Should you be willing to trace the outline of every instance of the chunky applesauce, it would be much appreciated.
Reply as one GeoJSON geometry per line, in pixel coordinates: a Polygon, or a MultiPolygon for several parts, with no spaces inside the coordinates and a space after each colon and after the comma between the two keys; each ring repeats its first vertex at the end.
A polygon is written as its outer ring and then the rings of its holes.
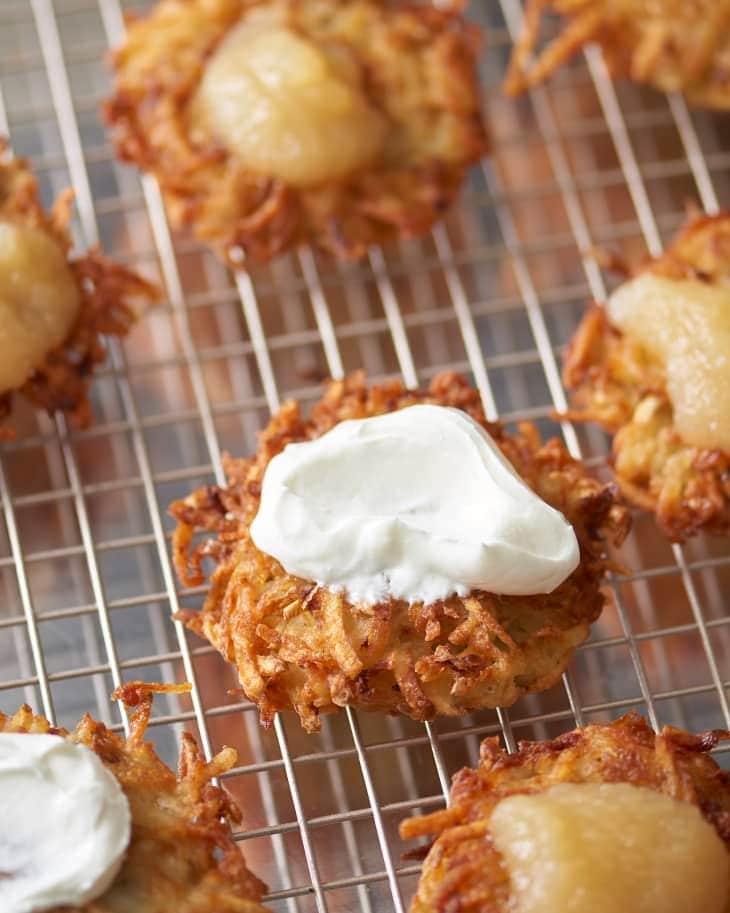
{"type": "Polygon", "coordinates": [[[489,825],[495,845],[502,855],[509,873],[516,913],[698,913],[725,913],[728,900],[728,853],[722,840],[696,807],[647,788],[623,783],[580,784],[558,784],[539,794],[510,796],[496,805],[489,825]]]}
{"type": "Polygon", "coordinates": [[[201,137],[212,135],[251,169],[301,188],[341,178],[370,165],[379,154],[386,132],[386,119],[369,103],[362,89],[362,75],[356,59],[344,45],[334,43],[320,46],[262,14],[249,16],[232,30],[210,58],[191,106],[191,131],[202,131],[201,137]]]}
{"type": "Polygon", "coordinates": [[[62,343],[67,336],[78,314],[81,301],[79,289],[67,262],[65,252],[59,243],[41,229],[0,221],[0,353],[0,394],[22,386],[49,351],[62,343]]]}
{"type": "Polygon", "coordinates": [[[730,451],[730,287],[691,279],[672,279],[646,272],[619,287],[610,297],[607,307],[609,319],[614,325],[637,341],[664,366],[666,374],[666,388],[674,410],[674,424],[683,439],[692,446],[730,451]]]}

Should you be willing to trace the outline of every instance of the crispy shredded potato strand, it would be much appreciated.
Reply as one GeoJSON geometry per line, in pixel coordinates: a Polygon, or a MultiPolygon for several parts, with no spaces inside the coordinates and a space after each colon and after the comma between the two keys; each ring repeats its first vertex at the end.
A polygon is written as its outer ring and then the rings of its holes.
{"type": "Polygon", "coordinates": [[[730,0],[558,0],[527,0],[523,30],[514,48],[504,90],[514,95],[538,84],[590,42],[600,44],[612,75],[627,77],[666,92],[683,92],[693,105],[730,110],[730,0]],[[568,19],[561,33],[533,60],[532,56],[538,41],[542,17],[548,10],[568,19]]]}
{"type": "MultiPolygon", "coordinates": [[[[568,348],[563,371],[564,382],[572,392],[572,420],[595,421],[614,434],[613,460],[616,477],[624,495],[639,507],[655,513],[659,524],[669,538],[679,543],[701,530],[722,535],[730,534],[730,454],[720,450],[702,449],[685,444],[675,428],[663,368],[642,346],[610,324],[602,307],[594,304],[583,318],[568,348]]],[[[648,270],[668,278],[691,278],[722,285],[730,284],[730,214],[691,219],[662,256],[632,268],[615,260],[613,264],[630,276],[648,270]]]]}
{"type": "Polygon", "coordinates": [[[520,742],[518,751],[511,755],[499,747],[499,737],[488,738],[481,745],[481,763],[477,769],[463,769],[454,777],[448,809],[402,821],[399,832],[405,840],[429,835],[435,838],[426,858],[411,913],[506,913],[513,909],[508,871],[490,836],[490,817],[498,801],[513,795],[540,793],[559,783],[626,783],[652,789],[670,797],[697,806],[706,820],[713,826],[730,851],[730,775],[719,768],[708,752],[721,739],[730,739],[730,734],[722,729],[695,735],[667,726],[657,735],[638,714],[629,714],[612,723],[588,725],[546,742],[520,742]]]}
{"type": "Polygon", "coordinates": [[[172,549],[180,581],[192,586],[204,582],[203,560],[211,557],[215,563],[204,611],[180,613],[189,628],[209,640],[237,669],[245,694],[259,705],[263,723],[269,724],[277,710],[294,709],[308,732],[320,728],[319,715],[349,704],[426,720],[437,714],[464,714],[478,708],[509,705],[526,692],[542,690],[554,684],[602,609],[604,598],[599,588],[606,566],[606,542],[620,543],[627,531],[628,513],[615,502],[612,489],[588,477],[557,440],[541,443],[535,426],[525,424],[516,436],[507,435],[499,424],[487,422],[477,392],[455,373],[438,374],[427,391],[407,391],[398,380],[368,388],[362,373],[332,383],[306,420],[295,402],[287,402],[262,433],[258,452],[252,459],[225,458],[228,487],[204,487],[169,507],[178,522],[172,549]],[[565,582],[548,595],[502,596],[480,591],[427,606],[392,600],[375,606],[351,605],[344,595],[287,574],[276,560],[256,549],[248,529],[258,509],[262,479],[269,461],[289,443],[316,438],[341,421],[391,412],[420,401],[463,409],[487,430],[527,483],[573,524],[581,547],[581,564],[565,582]],[[209,537],[196,544],[192,538],[201,531],[209,537]]]}
{"type": "Polygon", "coordinates": [[[487,150],[476,75],[478,34],[462,20],[455,3],[443,8],[385,0],[270,0],[161,0],[147,17],[132,21],[125,44],[114,54],[115,85],[104,111],[121,157],[156,175],[161,184],[171,217],[177,225],[192,225],[198,237],[212,244],[237,267],[245,257],[264,261],[291,247],[308,242],[342,258],[360,258],[370,245],[426,232],[455,196],[469,166],[487,150]],[[188,124],[189,108],[207,60],[231,29],[254,8],[265,5],[280,11],[285,25],[309,41],[342,47],[358,61],[364,76],[363,92],[372,106],[383,114],[390,126],[382,159],[363,171],[304,190],[264,174],[254,173],[212,138],[207,144],[192,139],[188,124]]]}
{"type": "MultiPolygon", "coordinates": [[[[17,393],[49,413],[66,412],[77,427],[85,427],[93,420],[88,396],[92,371],[107,358],[102,335],[123,336],[128,332],[136,317],[131,299],[154,301],[160,296],[159,289],[133,272],[107,258],[96,248],[92,248],[83,257],[70,259],[71,238],[68,228],[72,198],[71,190],[59,197],[50,213],[44,212],[39,199],[37,182],[23,158],[4,159],[8,143],[0,136],[0,220],[44,231],[63,251],[78,288],[81,301],[78,315],[65,341],[47,353],[32,375],[17,389],[0,396],[0,423],[11,414],[13,397],[17,393]]],[[[15,436],[12,428],[0,424],[0,439],[15,436]]]]}
{"type": "Polygon", "coordinates": [[[154,693],[190,691],[189,685],[162,685],[132,682],[122,685],[112,696],[134,710],[128,738],[120,737],[86,714],[72,732],[52,727],[43,716],[35,716],[26,704],[11,717],[0,713],[0,732],[55,733],[92,749],[118,781],[129,802],[132,816],[132,834],[125,860],[112,885],[103,895],[83,906],[53,907],[48,913],[270,913],[259,901],[266,888],[247,868],[242,855],[231,834],[231,823],[240,823],[241,813],[229,795],[210,781],[233,767],[237,759],[235,750],[226,747],[207,764],[191,735],[184,732],[177,774],[167,768],[145,739],[154,693]]]}

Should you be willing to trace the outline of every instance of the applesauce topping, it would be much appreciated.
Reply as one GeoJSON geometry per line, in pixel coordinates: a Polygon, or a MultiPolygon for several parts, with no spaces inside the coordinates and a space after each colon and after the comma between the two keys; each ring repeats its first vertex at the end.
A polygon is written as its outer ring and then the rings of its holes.
{"type": "Polygon", "coordinates": [[[359,64],[343,44],[320,47],[269,17],[252,15],[235,27],[209,60],[190,109],[191,134],[196,141],[210,134],[224,143],[234,155],[254,171],[279,178],[295,186],[307,186],[343,177],[371,164],[379,154],[387,128],[384,117],[370,105],[361,88],[359,64]]]}
{"type": "Polygon", "coordinates": [[[559,784],[539,794],[510,796],[495,805],[490,826],[495,845],[503,857],[510,879],[515,913],[709,913],[725,913],[729,892],[728,853],[722,840],[696,807],[646,788],[618,782],[614,784],[559,784]]]}
{"type": "Polygon", "coordinates": [[[608,316],[613,324],[639,342],[662,363],[666,372],[667,391],[674,410],[674,424],[684,440],[692,446],[730,451],[730,288],[691,279],[671,279],[649,273],[645,273],[621,285],[611,296],[607,305],[608,316]]]}
{"type": "Polygon", "coordinates": [[[57,241],[40,229],[0,221],[0,366],[0,394],[21,386],[28,378],[49,351],[63,342],[76,318],[80,305],[80,294],[74,277],[67,263],[64,251],[57,241]]]}

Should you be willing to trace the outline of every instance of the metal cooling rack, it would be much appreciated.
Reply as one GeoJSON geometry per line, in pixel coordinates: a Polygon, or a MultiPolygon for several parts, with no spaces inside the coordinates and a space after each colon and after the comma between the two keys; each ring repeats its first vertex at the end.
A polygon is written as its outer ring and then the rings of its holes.
{"type": "Polygon", "coordinates": [[[241,841],[251,868],[269,883],[271,908],[290,911],[397,911],[407,909],[419,868],[404,861],[396,826],[402,817],[442,805],[453,771],[476,760],[479,738],[499,732],[510,749],[518,738],[546,738],[578,724],[638,709],[656,725],[671,722],[695,729],[728,725],[730,552],[726,541],[698,538],[683,549],[670,547],[642,515],[620,556],[634,572],[611,586],[613,599],[559,687],[502,711],[428,725],[348,711],[325,719],[321,736],[305,736],[288,714],[261,731],[254,708],[230,690],[236,681],[213,650],[169,621],[171,610],[200,604],[202,591],[179,591],[170,567],[167,503],[205,481],[221,481],[220,452],[245,453],[255,447],[255,433],[283,397],[317,398],[322,377],[365,366],[373,380],[399,372],[412,385],[445,368],[463,371],[478,385],[490,416],[535,421],[546,434],[561,433],[571,451],[603,472],[608,440],[597,430],[553,424],[550,411],[566,406],[558,359],[589,297],[604,297],[608,279],[585,253],[593,245],[610,245],[628,254],[655,253],[682,220],[686,201],[695,200],[710,212],[730,203],[730,120],[688,109],[682,99],[610,82],[597,49],[555,75],[549,85],[514,103],[501,98],[497,89],[520,15],[518,0],[473,2],[470,14],[490,27],[481,73],[496,152],[473,172],[461,202],[429,238],[375,251],[360,266],[337,266],[305,251],[233,279],[212,255],[185,238],[171,238],[156,184],[115,161],[96,112],[108,85],[102,56],[123,34],[122,5],[114,0],[4,0],[0,5],[0,130],[9,133],[15,152],[31,157],[47,201],[71,183],[77,194],[76,242],[82,247],[100,240],[106,251],[164,283],[168,295],[122,345],[114,344],[93,389],[97,423],[85,433],[21,408],[19,438],[0,452],[0,706],[7,711],[24,701],[61,724],[72,725],[85,709],[121,730],[127,722],[107,698],[114,685],[131,678],[193,681],[193,699],[159,699],[151,732],[163,757],[173,762],[180,727],[191,728],[208,754],[229,743],[239,748],[240,764],[225,781],[245,810],[241,841]]]}

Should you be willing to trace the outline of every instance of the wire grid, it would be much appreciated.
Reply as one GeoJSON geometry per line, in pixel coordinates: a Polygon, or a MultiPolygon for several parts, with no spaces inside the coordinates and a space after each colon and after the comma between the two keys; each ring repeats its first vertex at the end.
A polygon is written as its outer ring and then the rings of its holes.
{"type": "Polygon", "coordinates": [[[409,384],[424,383],[442,368],[462,371],[478,386],[491,417],[535,421],[545,434],[561,434],[570,450],[604,474],[608,440],[599,430],[554,423],[551,412],[566,405],[558,361],[589,297],[604,298],[610,281],[586,252],[593,245],[607,245],[633,256],[656,251],[681,222],[688,199],[713,212],[730,200],[728,118],[689,110],[682,99],[611,82],[596,48],[518,102],[501,99],[498,88],[520,15],[519,0],[474,2],[469,14],[489,27],[481,71],[495,152],[473,171],[460,203],[429,238],[375,251],[361,265],[336,265],[306,250],[234,277],[189,238],[172,238],[155,182],[116,162],[96,113],[109,84],[102,57],[124,34],[120,0],[5,0],[0,7],[0,130],[9,133],[14,150],[32,158],[46,202],[71,183],[76,193],[75,238],[80,248],[100,240],[106,251],[165,284],[167,300],[143,319],[125,344],[114,344],[94,386],[95,425],[83,433],[22,407],[17,414],[20,436],[0,451],[0,705],[6,712],[24,701],[60,724],[72,725],[85,709],[119,730],[128,724],[107,694],[123,679],[191,680],[192,698],[160,697],[150,731],[163,758],[173,762],[181,727],[192,729],[208,755],[228,743],[239,749],[239,765],[225,780],[245,813],[239,838],[250,867],[270,885],[269,906],[286,911],[404,911],[415,887],[419,867],[404,861],[396,827],[402,817],[441,806],[454,770],[476,762],[479,738],[499,732],[510,750],[519,738],[546,738],[574,726],[637,708],[656,726],[669,722],[695,729],[730,725],[727,696],[730,660],[726,593],[730,579],[728,543],[700,537],[681,549],[669,546],[641,514],[620,557],[633,571],[611,585],[611,602],[559,687],[504,710],[427,724],[348,711],[324,719],[321,735],[305,736],[291,715],[279,716],[271,732],[260,729],[255,709],[236,692],[234,676],[213,650],[168,620],[176,608],[200,606],[203,589],[178,591],[170,566],[167,503],[206,481],[221,481],[220,452],[248,453],[255,445],[255,433],[284,396],[314,401],[324,377],[363,367],[374,381],[399,372],[409,384]]]}

